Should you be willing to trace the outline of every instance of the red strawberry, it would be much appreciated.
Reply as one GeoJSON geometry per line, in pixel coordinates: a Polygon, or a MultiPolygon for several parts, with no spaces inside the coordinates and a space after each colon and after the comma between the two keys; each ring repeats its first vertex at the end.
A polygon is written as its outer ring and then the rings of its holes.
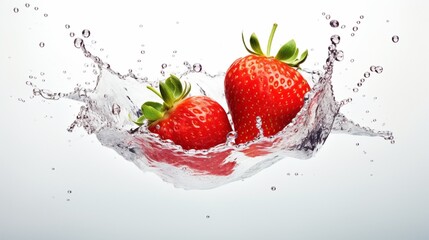
{"type": "Polygon", "coordinates": [[[266,55],[262,51],[258,40],[254,32],[250,38],[250,43],[253,51],[246,46],[243,34],[242,37],[246,50],[252,54],[236,60],[226,72],[225,81],[225,94],[228,105],[237,134],[236,143],[243,143],[254,139],[258,136],[259,132],[256,126],[256,119],[259,115],[262,121],[262,127],[264,136],[271,136],[282,130],[286,125],[290,123],[303,106],[304,102],[304,96],[310,89],[308,83],[294,67],[298,67],[306,58],[308,54],[307,50],[303,52],[301,56],[297,58],[299,50],[296,47],[295,41],[291,40],[282,46],[275,57],[270,56],[271,43],[278,24],[274,24],[269,40],[266,55]]]}
{"type": "Polygon", "coordinates": [[[201,96],[185,97],[189,94],[191,87],[186,82],[183,89],[179,79],[176,76],[172,75],[164,81],[166,82],[160,82],[159,86],[160,92],[151,87],[147,87],[164,100],[163,104],[155,102],[147,102],[143,104],[141,108],[143,114],[135,123],[141,126],[146,118],[149,122],[148,128],[151,132],[159,134],[160,139],[167,139],[171,140],[176,144],[181,145],[183,149],[208,149],[226,141],[227,135],[232,129],[225,111],[219,104],[210,98],[205,96],[201,96]]]}

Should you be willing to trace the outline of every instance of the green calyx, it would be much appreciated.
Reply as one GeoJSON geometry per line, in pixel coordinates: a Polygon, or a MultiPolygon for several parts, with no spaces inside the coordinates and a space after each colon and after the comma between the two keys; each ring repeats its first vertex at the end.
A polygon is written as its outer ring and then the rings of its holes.
{"type": "Polygon", "coordinates": [[[142,114],[134,123],[140,126],[143,125],[145,119],[147,119],[150,124],[162,118],[167,111],[175,106],[175,104],[179,102],[187,96],[191,90],[191,86],[185,82],[183,87],[179,78],[171,74],[164,82],[159,82],[159,92],[154,88],[150,86],[146,87],[160,97],[163,101],[163,103],[154,102],[150,101],[145,102],[141,107],[142,114]]]}
{"type": "MultiPolygon", "coordinates": [[[[287,64],[292,67],[296,67],[299,68],[299,65],[305,61],[308,55],[308,50],[305,50],[298,58],[299,51],[294,40],[292,39],[282,46],[279,50],[275,57],[277,59],[287,64]]],[[[250,37],[250,43],[251,49],[248,48],[245,42],[244,38],[244,34],[242,32],[242,40],[245,47],[248,52],[252,54],[263,56],[270,56],[271,46],[277,26],[274,22],[268,42],[266,54],[264,54],[262,50],[258,38],[254,32],[250,37]]]]}

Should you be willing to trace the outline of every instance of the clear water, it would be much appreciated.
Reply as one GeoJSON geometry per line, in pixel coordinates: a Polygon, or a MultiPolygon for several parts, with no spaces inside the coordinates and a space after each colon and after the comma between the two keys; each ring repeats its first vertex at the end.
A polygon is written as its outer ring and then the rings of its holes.
{"type": "MultiPolygon", "coordinates": [[[[340,46],[340,36],[333,34],[323,71],[301,70],[312,76],[313,83],[312,90],[307,94],[304,106],[292,122],[276,135],[269,137],[264,137],[262,132],[254,141],[238,145],[234,143],[235,132],[231,132],[223,144],[207,150],[184,150],[170,141],[163,141],[154,134],[148,131],[146,125],[139,128],[129,120],[138,117],[140,105],[150,97],[150,92],[145,89],[147,85],[157,86],[157,81],[138,77],[130,70],[125,74],[119,73],[104,60],[88,51],[83,39],[75,37],[74,46],[82,51],[84,57],[91,59],[95,65],[96,83],[95,88],[76,87],[71,93],[57,93],[44,89],[33,88],[34,95],[53,100],[65,98],[82,102],[82,107],[68,129],[71,133],[76,127],[84,128],[88,134],[95,134],[102,145],[113,149],[125,159],[132,162],[144,171],[154,172],[165,181],[173,184],[177,187],[188,189],[209,189],[249,177],[285,158],[309,159],[316,154],[331,133],[342,133],[358,135],[382,137],[393,142],[393,134],[387,131],[378,131],[358,125],[339,112],[341,107],[351,101],[351,99],[339,101],[335,99],[331,80],[334,70],[335,62],[343,60],[344,52],[337,47],[340,46]]],[[[185,71],[175,72],[181,79],[190,83],[199,90],[196,94],[201,94],[209,96],[226,106],[222,87],[225,73],[211,74],[203,70],[201,64],[191,64],[184,62],[185,71]]],[[[382,73],[382,66],[372,66],[371,71],[382,73]]],[[[167,64],[161,64],[161,74],[165,77],[167,64]]],[[[90,31],[86,29],[81,32],[84,38],[89,37],[90,31]]],[[[369,77],[370,72],[365,72],[364,78],[369,77]]],[[[257,124],[261,125],[260,118],[257,124]]]]}

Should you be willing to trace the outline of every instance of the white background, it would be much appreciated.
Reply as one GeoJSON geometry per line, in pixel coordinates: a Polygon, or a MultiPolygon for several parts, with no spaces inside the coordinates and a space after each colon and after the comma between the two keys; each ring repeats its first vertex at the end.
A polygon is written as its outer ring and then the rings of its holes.
{"type": "Polygon", "coordinates": [[[429,132],[427,61],[428,49],[428,7],[425,1],[259,1],[226,2],[182,1],[28,1],[30,7],[25,7],[25,1],[5,1],[0,2],[0,66],[2,93],[0,97],[1,120],[0,193],[0,239],[429,239],[429,208],[427,136],[429,132]],[[31,97],[32,89],[25,81],[57,91],[71,91],[76,81],[93,81],[96,75],[81,74],[88,60],[74,46],[70,31],[81,37],[82,29],[90,29],[91,35],[87,41],[96,40],[94,51],[121,72],[142,67],[142,74],[158,78],[161,63],[200,62],[207,71],[225,71],[232,61],[246,54],[241,43],[241,32],[256,32],[264,46],[273,21],[279,24],[273,45],[274,49],[293,37],[301,48],[310,48],[310,56],[304,67],[320,69],[326,56],[330,36],[335,33],[342,37],[340,46],[345,52],[345,59],[336,65],[334,87],[338,99],[352,97],[354,102],[344,107],[343,112],[358,123],[378,129],[394,131],[396,143],[392,144],[382,139],[347,135],[331,135],[318,154],[309,160],[285,159],[251,178],[205,191],[176,189],[152,173],[145,173],[79,129],[72,133],[66,132],[81,104],[65,100],[47,102],[31,97]],[[373,74],[357,94],[351,90],[372,64],[385,67],[382,75],[373,74]],[[346,29],[332,29],[322,12],[346,25],[346,29]],[[350,36],[353,26],[359,27],[354,38],[350,36]],[[399,35],[399,43],[391,42],[392,35],[399,35]]]}

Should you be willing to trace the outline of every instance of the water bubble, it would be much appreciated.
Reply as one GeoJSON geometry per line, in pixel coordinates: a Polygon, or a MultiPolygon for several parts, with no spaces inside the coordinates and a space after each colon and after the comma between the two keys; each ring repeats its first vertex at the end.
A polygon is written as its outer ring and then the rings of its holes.
{"type": "Polygon", "coordinates": [[[341,50],[339,51],[335,54],[335,60],[338,61],[342,61],[344,58],[344,52],[341,50]]]}
{"type": "Polygon", "coordinates": [[[193,71],[197,72],[201,72],[202,70],[202,65],[198,63],[194,63],[196,64],[193,64],[193,71]]]}
{"type": "Polygon", "coordinates": [[[69,23],[68,25],[67,23],[65,26],[66,29],[69,29],[70,27],[69,23]]]}
{"type": "Polygon", "coordinates": [[[274,186],[272,186],[271,189],[272,191],[276,191],[277,188],[274,186]]]}
{"type": "Polygon", "coordinates": [[[86,29],[85,28],[82,32],[82,36],[85,38],[88,38],[89,37],[91,33],[90,34],[90,30],[86,29]]]}
{"type": "Polygon", "coordinates": [[[44,42],[40,42],[39,45],[39,47],[43,48],[45,45],[45,43],[44,42]]]}
{"type": "Polygon", "coordinates": [[[378,66],[375,68],[375,72],[378,73],[382,73],[383,71],[383,67],[382,66],[378,66]]]}
{"type": "Polygon", "coordinates": [[[366,78],[370,77],[370,73],[369,72],[365,72],[364,75],[365,79],[366,78]]]}
{"type": "Polygon", "coordinates": [[[29,3],[25,3],[25,7],[29,8],[30,6],[30,4],[29,3]]]}
{"type": "Polygon", "coordinates": [[[115,115],[119,115],[121,111],[121,109],[119,105],[115,103],[112,105],[112,114],[115,115]]]}
{"type": "Polygon", "coordinates": [[[358,29],[358,28],[359,27],[355,26],[351,29],[356,32],[358,29]]]}
{"type": "Polygon", "coordinates": [[[167,68],[167,64],[165,63],[164,62],[161,66],[162,70],[163,69],[167,68]]]}
{"type": "Polygon", "coordinates": [[[70,34],[70,37],[74,37],[75,35],[75,33],[74,32],[70,32],[69,36],[70,34]]]}
{"type": "Polygon", "coordinates": [[[74,46],[77,48],[81,48],[82,47],[84,42],[83,41],[81,38],[76,38],[74,41],[74,46]]]}
{"type": "Polygon", "coordinates": [[[20,12],[19,11],[19,8],[16,7],[12,10],[16,13],[20,12]]]}
{"type": "Polygon", "coordinates": [[[333,44],[339,44],[340,42],[340,36],[338,35],[332,35],[330,39],[333,44]]]}
{"type": "Polygon", "coordinates": [[[330,26],[334,28],[337,28],[339,26],[339,22],[336,20],[331,20],[330,22],[330,26]]]}
{"type": "Polygon", "coordinates": [[[399,36],[395,35],[393,37],[392,35],[392,40],[395,44],[396,43],[399,41],[399,36]]]}

